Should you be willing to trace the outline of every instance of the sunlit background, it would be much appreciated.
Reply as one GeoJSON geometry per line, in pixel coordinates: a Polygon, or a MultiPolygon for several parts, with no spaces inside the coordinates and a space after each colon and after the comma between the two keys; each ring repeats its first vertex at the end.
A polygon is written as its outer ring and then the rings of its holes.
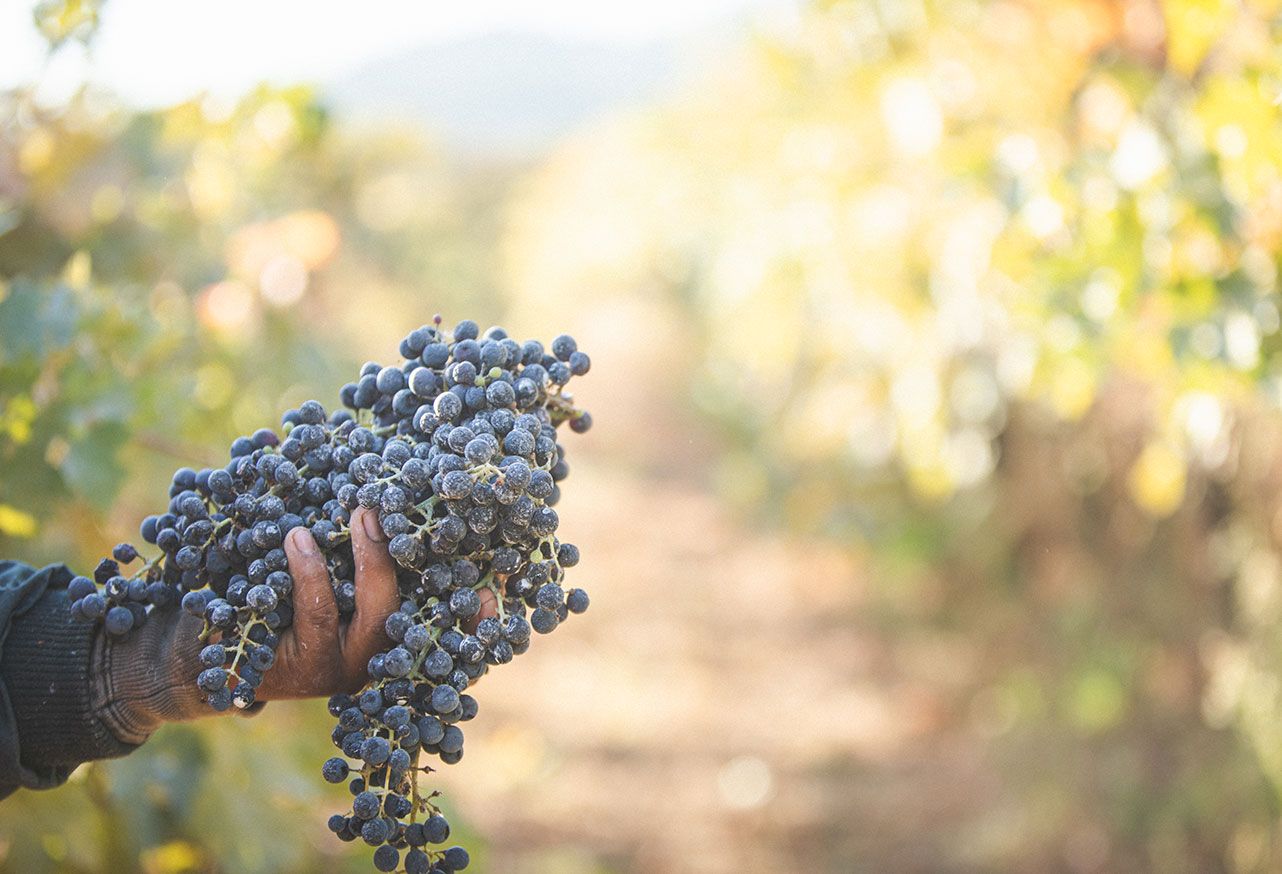
{"type": "MultiPolygon", "coordinates": [[[[585,554],[573,573],[594,606],[481,684],[465,760],[436,776],[478,871],[548,874],[1272,872],[1282,867],[1282,323],[1277,292],[1282,229],[1282,6],[1275,0],[1065,0],[460,4],[365,2],[339,15],[322,4],[227,2],[200,10],[158,0],[26,0],[0,9],[0,311],[0,554],[85,569],[159,505],[174,467],[221,463],[229,442],[312,396],[328,404],[365,359],[390,363],[400,337],[435,314],[505,325],[520,338],[573,333],[594,362],[576,395],[598,424],[572,436],[561,529],[585,554]]],[[[354,872],[371,870],[368,849],[337,843],[324,826],[347,796],[319,780],[331,721],[318,702],[271,706],[260,718],[170,725],[129,759],[81,768],[65,788],[0,802],[0,872],[354,872]]]]}

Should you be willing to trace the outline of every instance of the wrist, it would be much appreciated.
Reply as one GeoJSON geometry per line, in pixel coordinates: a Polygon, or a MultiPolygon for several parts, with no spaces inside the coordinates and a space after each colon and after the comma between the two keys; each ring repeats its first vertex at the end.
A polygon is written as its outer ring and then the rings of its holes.
{"type": "Polygon", "coordinates": [[[189,720],[212,713],[194,682],[200,667],[198,657],[201,620],[176,611],[152,612],[144,624],[122,638],[113,638],[100,628],[94,641],[91,669],[91,701],[94,712],[111,733],[123,743],[140,744],[165,722],[189,720]]]}

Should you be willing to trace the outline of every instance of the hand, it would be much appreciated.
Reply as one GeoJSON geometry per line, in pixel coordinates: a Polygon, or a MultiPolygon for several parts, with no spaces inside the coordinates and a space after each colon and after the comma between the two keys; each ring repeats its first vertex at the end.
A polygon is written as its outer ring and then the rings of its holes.
{"type": "MultiPolygon", "coordinates": [[[[292,625],[281,633],[275,662],[256,691],[256,701],[323,696],[339,691],[353,693],[368,683],[367,661],[392,645],[385,631],[385,618],[400,606],[394,566],[375,512],[358,508],[352,516],[351,535],[356,568],[356,610],[348,623],[341,623],[324,559],[309,532],[302,527],[291,531],[284,546],[294,580],[292,625]]],[[[100,718],[121,741],[139,744],[163,722],[215,715],[193,680],[201,669],[198,659],[202,619],[175,610],[122,639],[112,639],[100,633],[91,673],[99,678],[94,706],[100,718]]],[[[464,628],[472,632],[478,619],[497,614],[497,599],[489,587],[480,590],[482,609],[464,628]]]]}
{"type": "Polygon", "coordinates": [[[266,672],[255,698],[261,701],[322,696],[340,692],[357,692],[368,680],[367,661],[392,645],[384,630],[386,617],[400,607],[394,563],[388,552],[376,511],[359,508],[353,514],[350,526],[355,568],[355,610],[349,622],[341,624],[325,560],[307,528],[299,527],[290,532],[284,544],[294,582],[293,600],[294,614],[292,625],[281,633],[274,666],[266,672]]]}

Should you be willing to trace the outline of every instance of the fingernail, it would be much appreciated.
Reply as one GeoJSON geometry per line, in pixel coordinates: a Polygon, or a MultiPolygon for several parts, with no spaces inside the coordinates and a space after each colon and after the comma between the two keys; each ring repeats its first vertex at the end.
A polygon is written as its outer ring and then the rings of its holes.
{"type": "Polygon", "coordinates": [[[366,534],[371,541],[378,542],[384,542],[386,538],[379,522],[377,512],[372,510],[366,510],[363,514],[363,524],[366,534]]]}
{"type": "Polygon", "coordinates": [[[309,557],[317,554],[317,547],[314,539],[306,528],[300,526],[292,531],[290,534],[294,547],[301,555],[309,557]]]}

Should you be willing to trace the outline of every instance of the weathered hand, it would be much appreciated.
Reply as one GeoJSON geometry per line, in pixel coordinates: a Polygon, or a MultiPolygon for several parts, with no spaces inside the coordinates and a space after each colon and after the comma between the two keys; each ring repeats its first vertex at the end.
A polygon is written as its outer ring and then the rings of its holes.
{"type": "Polygon", "coordinates": [[[324,558],[308,530],[300,527],[290,532],[284,546],[294,581],[292,625],[281,633],[274,666],[266,672],[255,698],[263,701],[317,696],[356,691],[367,682],[367,664],[371,657],[392,645],[383,628],[388,615],[400,606],[395,571],[376,512],[358,507],[351,519],[351,540],[355,562],[355,611],[348,623],[341,623],[324,558]]]}
{"type": "MultiPolygon", "coordinates": [[[[368,660],[393,645],[385,631],[385,619],[400,606],[394,565],[375,511],[357,509],[352,516],[351,535],[355,566],[356,610],[349,621],[341,623],[325,560],[305,527],[290,531],[284,546],[294,580],[292,625],[280,633],[275,663],[265,674],[255,697],[257,702],[355,692],[368,682],[368,660]]],[[[201,669],[199,662],[201,619],[176,611],[147,623],[138,632],[118,641],[100,634],[94,670],[102,675],[95,707],[117,736],[137,744],[164,722],[197,718],[215,714],[193,680],[201,669]]],[[[481,612],[464,626],[467,631],[474,630],[477,620],[497,613],[495,594],[488,587],[481,590],[481,612]]]]}

